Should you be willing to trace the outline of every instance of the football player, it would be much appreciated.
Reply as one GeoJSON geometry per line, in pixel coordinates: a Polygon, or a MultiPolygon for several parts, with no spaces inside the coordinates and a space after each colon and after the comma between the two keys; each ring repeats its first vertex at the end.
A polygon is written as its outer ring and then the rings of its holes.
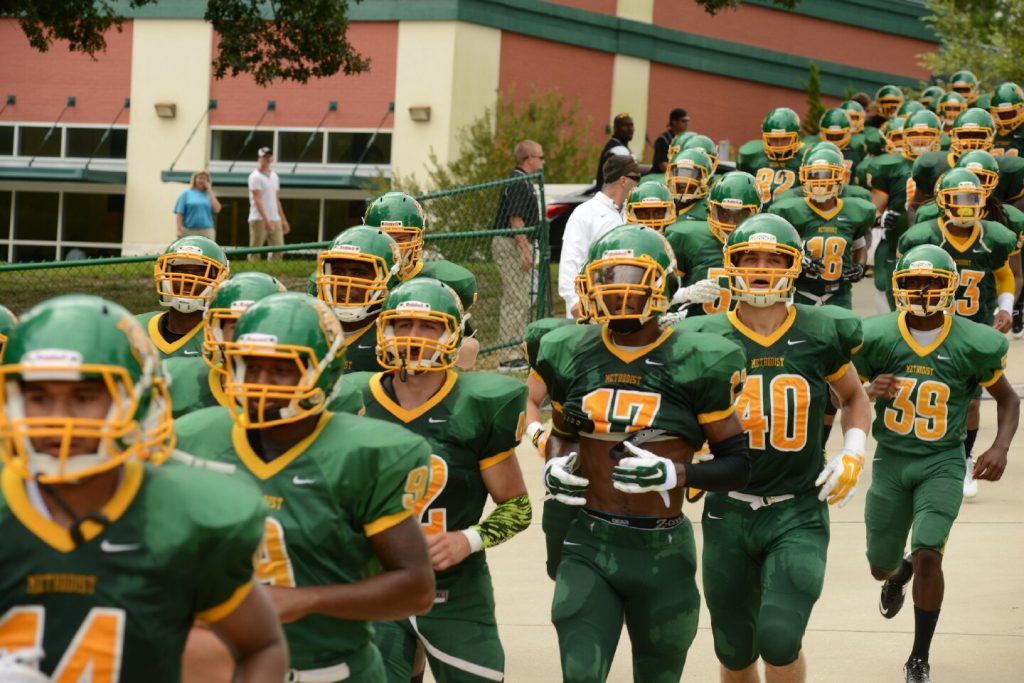
{"type": "Polygon", "coordinates": [[[665,183],[674,198],[676,208],[677,222],[694,220],[698,221],[706,219],[707,213],[706,199],[709,189],[709,183],[713,170],[713,164],[703,149],[693,148],[681,151],[671,158],[665,176],[665,183]]]}
{"type": "Polygon", "coordinates": [[[229,263],[223,249],[210,239],[200,236],[185,236],[171,243],[156,261],[154,268],[154,278],[161,305],[168,310],[145,313],[135,316],[159,351],[162,358],[181,355],[198,357],[201,352],[203,315],[210,302],[215,286],[229,276],[229,263]]]}
{"type": "Polygon", "coordinates": [[[683,150],[696,148],[705,151],[712,164],[711,175],[713,181],[718,173],[719,158],[717,145],[706,135],[696,134],[687,139],[682,147],[683,150]]]}
{"type": "Polygon", "coordinates": [[[744,220],[760,212],[760,195],[754,177],[740,170],[726,174],[712,190],[708,201],[709,209],[707,222],[689,222],[673,224],[665,233],[675,255],[677,272],[681,280],[680,287],[673,295],[670,304],[683,306],[687,315],[702,315],[728,310],[732,307],[732,301],[724,273],[722,252],[729,233],[744,220]]]}
{"type": "Polygon", "coordinates": [[[866,125],[874,126],[879,128],[888,120],[898,115],[898,111],[905,101],[905,95],[899,87],[894,85],[883,85],[876,92],[874,101],[876,113],[872,118],[866,121],[866,125]]]}
{"type": "Polygon", "coordinates": [[[551,617],[558,633],[564,681],[605,681],[625,621],[632,645],[634,681],[658,683],[679,680],[697,625],[699,598],[695,584],[696,556],[691,524],[681,513],[684,486],[723,490],[744,486],[749,470],[745,440],[732,406],[733,383],[743,374],[743,358],[739,346],[717,337],[662,328],[656,315],[668,309],[667,279],[675,269],[671,249],[662,235],[643,226],[619,226],[593,243],[580,284],[595,324],[562,327],[543,335],[538,356],[538,373],[556,406],[545,471],[545,488],[558,502],[582,507],[568,531],[557,572],[551,617]],[[693,453],[707,440],[715,459],[697,466],[690,462],[693,453]],[[567,455],[555,455],[552,442],[577,442],[567,455]]]}
{"type": "Polygon", "coordinates": [[[864,344],[853,357],[862,380],[871,382],[867,393],[875,402],[874,438],[877,442],[871,482],[866,497],[867,556],[872,576],[883,583],[878,607],[885,618],[892,619],[902,608],[907,584],[913,577],[915,635],[912,650],[904,668],[907,683],[929,682],[929,650],[944,595],[942,564],[947,539],[961,504],[960,489],[964,471],[964,447],[967,405],[980,387],[986,387],[997,403],[997,432],[992,446],[979,458],[973,473],[978,479],[1000,480],[1007,463],[1007,451],[1018,424],[1019,398],[1003,374],[1008,346],[1005,337],[993,328],[952,313],[956,305],[957,271],[953,257],[936,245],[919,245],[907,250],[899,260],[892,279],[897,311],[864,320],[864,344]],[[910,554],[903,556],[909,532],[910,554]]]}
{"type": "Polygon", "coordinates": [[[0,652],[26,649],[45,652],[40,669],[55,681],[179,681],[185,639],[195,619],[207,623],[232,652],[240,681],[281,682],[287,671],[287,650],[270,601],[263,588],[254,586],[252,557],[261,539],[266,509],[253,485],[217,473],[170,464],[157,467],[173,446],[171,417],[157,352],[140,326],[123,307],[95,296],[71,295],[51,299],[32,308],[10,334],[5,361],[0,367],[0,447],[3,457],[0,514],[0,563],[6,568],[0,580],[0,652]]]}
{"type": "Polygon", "coordinates": [[[938,101],[945,93],[942,87],[935,85],[924,88],[918,98],[918,101],[924,105],[927,108],[934,111],[938,101]]]}
{"type": "Polygon", "coordinates": [[[640,183],[632,190],[625,203],[625,215],[628,223],[644,225],[660,232],[676,221],[675,206],[672,195],[662,182],[654,181],[645,181],[640,183]]]}
{"type": "Polygon", "coordinates": [[[271,510],[265,520],[264,539],[255,557],[257,579],[267,585],[290,647],[291,681],[384,680],[384,671],[379,652],[373,643],[370,621],[396,619],[429,610],[434,597],[434,582],[425,540],[412,511],[430,487],[430,448],[423,439],[402,428],[375,420],[325,410],[342,375],[344,346],[340,325],[328,305],[303,293],[272,294],[251,305],[236,322],[232,341],[222,344],[228,407],[211,407],[191,414],[176,422],[177,442],[187,451],[209,461],[232,466],[238,479],[255,483],[271,510]]]}
{"type": "Polygon", "coordinates": [[[2,305],[0,305],[0,362],[3,362],[4,352],[9,334],[19,320],[10,310],[2,305]]]}
{"type": "Polygon", "coordinates": [[[990,103],[988,95],[980,92],[978,79],[973,73],[967,70],[961,70],[956,72],[950,77],[949,86],[949,90],[958,94],[964,97],[969,107],[978,107],[984,109],[988,109],[990,103]]]}
{"type": "Polygon", "coordinates": [[[993,143],[993,149],[1002,150],[1003,154],[1019,156],[1024,155],[1024,92],[1018,84],[1010,82],[1004,82],[995,88],[991,96],[989,111],[993,118],[997,128],[997,134],[993,143]]]}
{"type": "Polygon", "coordinates": [[[730,233],[725,252],[725,266],[737,307],[733,311],[685,320],[676,326],[685,333],[700,332],[743,345],[746,356],[746,378],[735,406],[749,439],[752,467],[750,482],[721,493],[709,492],[703,512],[703,583],[723,683],[758,681],[757,660],[764,659],[768,680],[805,681],[807,668],[800,648],[808,620],[823,586],[829,533],[828,504],[846,505],[854,495],[862,465],[870,413],[869,402],[851,362],[852,351],[861,343],[861,318],[839,306],[809,306],[788,303],[801,267],[802,243],[795,229],[779,215],[762,214],[746,220],[730,233]],[[843,449],[822,468],[823,444],[822,434],[823,412],[831,389],[838,398],[842,409],[843,449]]]}
{"type": "Polygon", "coordinates": [[[378,358],[385,371],[360,377],[368,416],[413,430],[431,444],[431,482],[427,494],[412,509],[426,536],[438,587],[433,607],[428,614],[375,625],[376,639],[385,660],[389,682],[409,683],[417,646],[424,650],[435,679],[445,681],[501,680],[504,674],[504,654],[496,625],[493,589],[485,551],[505,542],[528,527],[532,510],[515,451],[525,427],[526,389],[521,381],[488,372],[456,373],[454,367],[462,337],[462,307],[454,290],[432,278],[414,278],[391,291],[376,324],[378,358]],[[483,506],[489,496],[497,507],[482,520],[483,506]]]}
{"type": "Polygon", "coordinates": [[[760,193],[763,210],[767,209],[778,196],[796,185],[802,146],[800,135],[801,126],[799,117],[792,109],[781,107],[770,110],[763,120],[761,139],[747,142],[739,148],[735,167],[754,176],[760,193]]]}
{"type": "MultiPolygon", "coordinates": [[[[982,220],[985,200],[985,191],[978,177],[965,167],[946,172],[939,181],[936,202],[944,212],[941,220],[913,225],[900,239],[897,252],[904,254],[914,246],[928,244],[940,246],[958,263],[959,284],[956,294],[954,314],[994,328],[1003,334],[1011,329],[1016,281],[1008,261],[1019,258],[1020,248],[1017,237],[1012,231],[997,223],[982,220]]],[[[969,409],[965,450],[969,465],[980,422],[980,388],[969,409]]],[[[977,485],[971,474],[973,468],[969,467],[964,483],[964,495],[972,499],[977,493],[977,485]]]]}
{"type": "MultiPolygon", "coordinates": [[[[871,191],[867,188],[857,184],[851,184],[852,175],[851,169],[859,175],[871,161],[873,157],[866,157],[863,162],[855,167],[851,166],[848,159],[844,158],[842,182],[839,197],[843,199],[852,198],[857,198],[871,201],[871,191]]],[[[843,151],[832,142],[824,141],[819,141],[805,147],[801,160],[801,167],[809,156],[819,150],[827,149],[843,157],[843,151]]],[[[802,183],[777,196],[777,201],[793,198],[802,198],[806,196],[805,188],[802,183]]]]}
{"type": "Polygon", "coordinates": [[[935,106],[935,113],[939,116],[943,123],[943,131],[946,135],[951,131],[954,123],[958,116],[968,108],[967,100],[955,92],[947,92],[938,99],[935,106]]]}
{"type": "Polygon", "coordinates": [[[844,174],[843,157],[825,147],[806,155],[800,169],[800,179],[804,197],[789,198],[776,202],[769,211],[783,217],[796,228],[804,243],[807,260],[795,286],[795,302],[812,305],[832,304],[852,310],[852,284],[864,278],[870,229],[875,219],[875,207],[870,201],[854,198],[840,198],[844,174]]]}
{"type": "Polygon", "coordinates": [[[434,278],[448,285],[458,294],[465,313],[465,336],[463,340],[457,365],[460,369],[473,369],[480,347],[470,320],[470,312],[477,299],[478,287],[475,275],[465,267],[444,259],[435,258],[423,260],[424,233],[427,227],[426,215],[421,205],[411,196],[402,192],[388,192],[374,199],[363,218],[366,225],[379,228],[391,236],[398,243],[402,256],[402,264],[399,276],[402,282],[418,276],[434,278]]]}
{"type": "MultiPolygon", "coordinates": [[[[933,197],[940,176],[954,166],[959,157],[970,151],[978,150],[989,151],[992,147],[992,142],[995,136],[995,124],[990,114],[982,109],[972,108],[960,114],[955,121],[950,132],[950,145],[948,151],[941,151],[929,138],[927,142],[936,148],[916,154],[911,173],[912,184],[908,186],[908,210],[912,211],[933,197]]],[[[922,133],[920,147],[924,149],[924,137],[922,133]]]]}
{"type": "MultiPolygon", "coordinates": [[[[840,108],[833,108],[825,111],[819,121],[819,140],[833,143],[839,148],[844,159],[844,168],[848,178],[856,177],[856,169],[864,160],[867,155],[866,147],[863,135],[854,136],[848,113],[840,108]]],[[[805,153],[810,149],[815,141],[811,141],[805,153]]]]}
{"type": "Polygon", "coordinates": [[[868,156],[876,156],[884,153],[884,141],[877,127],[873,126],[867,126],[865,120],[866,114],[863,106],[855,100],[846,100],[838,106],[846,112],[850,122],[852,136],[851,143],[854,147],[864,146],[868,156]]]}

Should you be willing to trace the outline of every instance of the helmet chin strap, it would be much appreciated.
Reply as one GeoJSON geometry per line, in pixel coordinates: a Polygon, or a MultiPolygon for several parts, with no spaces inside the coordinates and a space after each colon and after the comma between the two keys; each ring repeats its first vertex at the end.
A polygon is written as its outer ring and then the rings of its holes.
{"type": "Polygon", "coordinates": [[[36,479],[36,483],[39,488],[54,500],[54,502],[73,520],[68,531],[75,547],[82,545],[85,541],[81,528],[84,523],[93,522],[105,528],[110,525],[110,519],[100,512],[90,512],[79,515],[58,492],[55,486],[43,483],[36,479]]]}

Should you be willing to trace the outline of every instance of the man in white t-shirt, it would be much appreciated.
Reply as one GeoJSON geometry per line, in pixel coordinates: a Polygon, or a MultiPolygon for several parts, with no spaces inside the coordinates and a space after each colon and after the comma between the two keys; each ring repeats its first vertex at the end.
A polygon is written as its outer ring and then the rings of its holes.
{"type": "MultiPolygon", "coordinates": [[[[250,207],[248,219],[250,234],[250,246],[260,247],[267,243],[271,245],[284,245],[284,238],[290,231],[290,226],[286,218],[279,198],[280,182],[278,174],[270,169],[273,159],[273,150],[269,147],[263,147],[258,150],[258,168],[249,175],[248,184],[250,199],[250,207]]],[[[272,252],[267,257],[272,260],[279,260],[283,258],[283,252],[272,252]]],[[[250,254],[247,258],[251,261],[260,260],[260,254],[250,254]]]]}

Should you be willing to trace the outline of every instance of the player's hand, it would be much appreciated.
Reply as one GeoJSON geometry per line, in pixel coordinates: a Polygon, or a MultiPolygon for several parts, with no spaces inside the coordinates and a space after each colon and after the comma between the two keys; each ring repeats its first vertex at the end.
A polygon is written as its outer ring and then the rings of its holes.
{"type": "Polygon", "coordinates": [[[819,258],[815,258],[810,255],[805,253],[802,258],[801,263],[802,274],[808,276],[816,277],[820,275],[824,272],[825,268],[823,261],[819,258]]]}
{"type": "Polygon", "coordinates": [[[993,327],[1000,332],[1004,333],[1010,331],[1012,324],[1012,315],[1002,310],[997,310],[994,317],[993,323],[993,327]]]}
{"type": "Polygon", "coordinates": [[[1007,463],[1007,448],[994,446],[984,452],[977,460],[974,467],[973,475],[976,480],[996,481],[1000,480],[1005,470],[1007,463]]]}
{"type": "Polygon", "coordinates": [[[899,381],[895,375],[891,374],[881,374],[874,378],[874,379],[866,389],[867,394],[869,399],[873,400],[882,396],[889,398],[895,397],[899,387],[899,381]]]}
{"type": "Polygon", "coordinates": [[[842,273],[842,280],[848,282],[855,283],[861,281],[864,277],[866,272],[866,268],[863,264],[853,263],[848,269],[844,269],[842,273]]]}
{"type": "Polygon", "coordinates": [[[426,535],[426,539],[431,561],[435,571],[442,571],[460,563],[472,553],[468,538],[462,533],[457,531],[426,535]]]}
{"type": "Polygon", "coordinates": [[[676,291],[672,298],[671,303],[681,305],[711,303],[721,295],[721,288],[716,280],[709,279],[705,279],[697,282],[690,286],[681,288],[676,291]]]}
{"type": "Polygon", "coordinates": [[[634,455],[618,460],[612,472],[613,487],[620,491],[631,493],[660,492],[667,508],[669,502],[667,491],[677,488],[679,484],[674,462],[624,440],[622,445],[634,455]]]}
{"type": "Polygon", "coordinates": [[[877,226],[882,228],[887,231],[892,230],[895,226],[901,214],[899,212],[887,209],[880,214],[876,222],[877,226]]]}
{"type": "Polygon", "coordinates": [[[818,497],[820,501],[827,501],[829,505],[838,504],[841,509],[854,497],[858,480],[863,464],[863,455],[848,449],[844,449],[826,465],[815,482],[815,486],[821,486],[818,497]]]}
{"type": "Polygon", "coordinates": [[[553,458],[547,461],[544,470],[544,487],[554,500],[568,505],[581,506],[587,502],[583,495],[589,485],[589,480],[575,474],[578,468],[578,452],[572,452],[567,455],[553,458]]]}
{"type": "Polygon", "coordinates": [[[705,447],[693,454],[691,462],[697,464],[707,462],[714,460],[714,455],[709,449],[705,447]]]}
{"type": "Polygon", "coordinates": [[[312,612],[312,602],[306,588],[295,588],[272,586],[266,586],[265,589],[273,602],[278,614],[279,620],[282,624],[294,622],[312,612]]]}

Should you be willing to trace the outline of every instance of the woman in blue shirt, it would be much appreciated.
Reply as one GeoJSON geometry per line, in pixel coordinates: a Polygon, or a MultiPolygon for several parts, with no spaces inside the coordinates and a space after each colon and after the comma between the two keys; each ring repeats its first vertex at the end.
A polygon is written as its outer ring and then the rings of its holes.
{"type": "Polygon", "coordinates": [[[215,240],[215,230],[214,217],[221,209],[221,204],[214,193],[210,176],[206,171],[197,171],[192,175],[189,188],[183,191],[179,197],[174,208],[177,224],[177,236],[182,237],[188,235],[200,235],[215,240]]]}

